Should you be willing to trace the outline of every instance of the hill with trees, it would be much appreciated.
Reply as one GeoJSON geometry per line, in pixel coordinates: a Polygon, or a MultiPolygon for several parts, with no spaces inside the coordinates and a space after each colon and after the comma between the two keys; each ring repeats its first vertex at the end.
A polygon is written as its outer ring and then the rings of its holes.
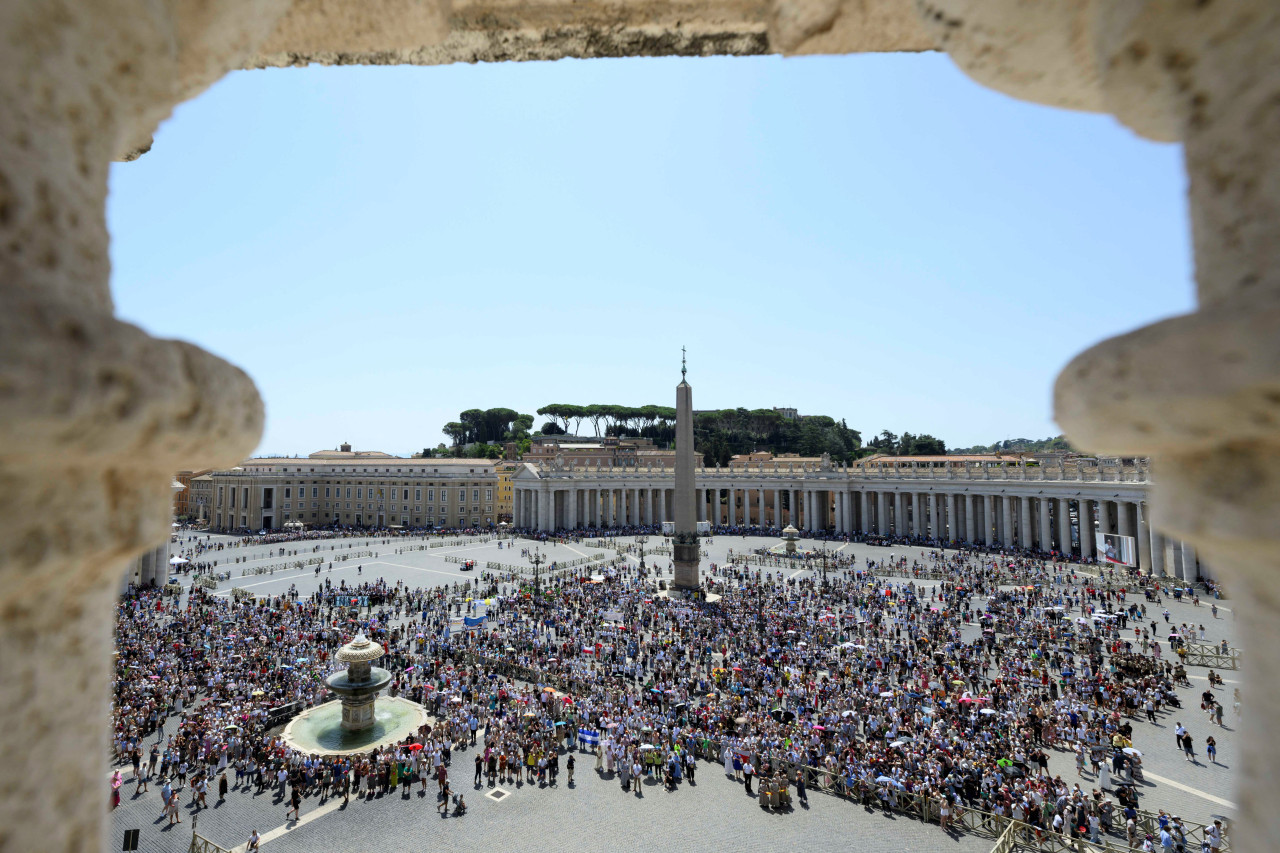
{"type": "MultiPolygon", "coordinates": [[[[828,454],[835,463],[846,463],[874,453],[893,455],[941,455],[949,452],[943,440],[927,434],[895,433],[884,430],[864,446],[860,431],[848,427],[846,421],[825,415],[811,415],[794,418],[775,410],[738,408],[694,412],[695,445],[707,465],[727,464],[731,456],[766,451],[776,455],[791,453],[812,457],[828,454]]],[[[538,433],[545,435],[580,435],[585,427],[596,437],[639,437],[651,439],[659,448],[674,447],[676,411],[673,407],[652,405],[634,407],[615,404],[558,404],[542,405],[535,413],[546,419],[538,433]]],[[[470,456],[478,458],[500,458],[503,442],[516,441],[522,452],[528,448],[535,416],[500,407],[488,409],[468,409],[441,429],[451,442],[424,451],[424,456],[470,456]]],[[[1017,441],[1035,446],[1061,440],[1061,436],[1041,442],[1017,441]]],[[[958,452],[997,452],[991,448],[973,448],[958,452]]]]}
{"type": "Polygon", "coordinates": [[[1075,450],[1066,439],[1064,435],[1059,435],[1048,438],[1036,440],[1021,438],[998,441],[990,445],[977,445],[967,448],[955,448],[951,452],[957,454],[1012,453],[1020,452],[1027,453],[1052,452],[1074,452],[1075,450]]]}

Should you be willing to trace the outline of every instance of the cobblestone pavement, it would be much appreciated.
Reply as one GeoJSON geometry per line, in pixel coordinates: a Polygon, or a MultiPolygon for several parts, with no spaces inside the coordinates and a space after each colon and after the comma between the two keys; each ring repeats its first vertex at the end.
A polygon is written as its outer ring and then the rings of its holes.
{"type": "MultiPolygon", "coordinates": [[[[991,839],[947,836],[938,829],[904,817],[894,818],[815,792],[808,807],[781,815],[764,812],[713,765],[703,764],[697,783],[670,794],[657,786],[646,787],[642,798],[622,793],[616,781],[596,778],[589,757],[580,762],[577,785],[546,788],[504,785],[511,794],[496,803],[470,788],[470,752],[455,761],[471,811],[464,818],[440,818],[433,789],[422,799],[415,790],[407,803],[397,794],[332,810],[271,840],[266,847],[279,853],[295,850],[367,850],[385,846],[446,844],[455,850],[519,849],[533,839],[564,843],[588,850],[645,844],[721,847],[738,850],[828,849],[835,847],[990,850],[991,839]]],[[[1216,727],[1199,709],[1199,695],[1207,686],[1205,668],[1191,667],[1192,688],[1177,691],[1184,707],[1160,714],[1156,724],[1134,719],[1135,744],[1143,753],[1148,779],[1138,790],[1145,809],[1163,808],[1200,822],[1234,814],[1237,719],[1232,710],[1232,689],[1245,687],[1242,672],[1222,672],[1227,685],[1214,691],[1227,709],[1226,728],[1216,727]],[[1196,738],[1197,764],[1188,763],[1174,746],[1172,728],[1179,720],[1196,738]],[[1219,764],[1207,763],[1203,738],[1212,733],[1218,742],[1219,764]]],[[[294,585],[305,596],[326,579],[402,581],[413,587],[446,584],[476,577],[442,558],[450,554],[483,563],[521,564],[520,549],[530,543],[517,539],[514,552],[493,542],[395,554],[404,540],[343,540],[282,546],[298,554],[280,557],[280,545],[230,549],[200,557],[234,574],[220,589],[245,585],[259,594],[281,594],[294,585]],[[333,571],[293,570],[269,576],[239,577],[240,568],[368,549],[377,555],[333,564],[333,571]],[[249,562],[226,565],[236,556],[249,562]]],[[[224,804],[200,812],[200,834],[226,846],[243,843],[253,828],[264,834],[284,825],[285,805],[271,793],[256,795],[233,790],[224,804]]],[[[123,802],[112,818],[117,837],[127,828],[142,828],[142,851],[185,851],[190,841],[189,794],[184,794],[183,823],[166,829],[156,792],[135,796],[132,783],[125,784],[123,802]]],[[[1161,605],[1148,604],[1148,622],[1154,618],[1166,654],[1168,629],[1160,612],[1167,606],[1172,623],[1204,624],[1208,641],[1227,639],[1237,647],[1231,601],[1219,602],[1219,618],[1213,618],[1206,600],[1199,607],[1165,598],[1161,605]]],[[[710,563],[725,564],[729,553],[776,544],[778,540],[721,536],[705,544],[704,572],[710,563]]],[[[820,543],[863,562],[896,554],[916,558],[920,548],[801,542],[799,547],[820,543]]],[[[1077,776],[1071,752],[1050,751],[1050,771],[1087,790],[1109,784],[1105,769],[1102,780],[1077,776]]],[[[581,545],[539,545],[550,560],[568,560],[607,552],[581,545]]],[[[814,576],[814,571],[765,569],[789,577],[814,576]]],[[[303,818],[318,808],[317,797],[304,801],[303,818]]],[[[665,567],[670,559],[658,554],[656,564],[665,567]]]]}
{"type": "MultiPolygon", "coordinates": [[[[430,782],[424,797],[417,786],[407,799],[400,792],[340,806],[271,840],[263,848],[274,853],[424,849],[447,849],[455,853],[525,850],[535,843],[570,850],[694,850],[710,846],[729,851],[821,851],[854,848],[867,851],[924,850],[988,853],[992,838],[949,834],[905,816],[890,816],[826,794],[811,792],[808,807],[797,803],[790,813],[768,812],[714,764],[700,763],[695,785],[684,783],[673,793],[650,781],[641,796],[623,792],[617,779],[596,774],[591,756],[579,754],[575,785],[569,786],[562,770],[558,786],[500,784],[510,794],[497,802],[485,796],[490,787],[472,788],[470,750],[455,756],[453,787],[464,794],[469,808],[466,816],[442,818],[437,810],[436,785],[430,782]]],[[[285,805],[267,794],[255,797],[232,792],[221,807],[200,812],[199,834],[226,847],[243,844],[255,828],[261,835],[284,825],[285,805]]],[[[142,827],[140,850],[150,853],[182,853],[190,842],[191,817],[184,797],[183,824],[167,829],[154,821],[159,812],[159,796],[144,794],[137,802],[126,799],[113,818],[117,837],[127,828],[142,827]]],[[[302,819],[319,807],[317,797],[303,801],[302,819]]]]}

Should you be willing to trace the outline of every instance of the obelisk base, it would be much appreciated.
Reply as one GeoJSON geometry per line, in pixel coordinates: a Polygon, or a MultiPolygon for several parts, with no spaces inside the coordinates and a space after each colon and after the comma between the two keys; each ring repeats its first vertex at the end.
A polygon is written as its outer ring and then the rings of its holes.
{"type": "Polygon", "coordinates": [[[700,545],[695,541],[691,543],[673,543],[673,560],[674,574],[673,587],[677,589],[696,589],[700,587],[699,567],[700,559],[700,545]]]}

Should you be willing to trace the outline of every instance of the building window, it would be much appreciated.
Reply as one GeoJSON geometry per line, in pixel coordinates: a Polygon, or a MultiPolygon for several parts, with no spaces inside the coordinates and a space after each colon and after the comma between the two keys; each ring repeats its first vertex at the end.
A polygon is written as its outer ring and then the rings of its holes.
{"type": "MultiPolygon", "coordinates": [[[[359,498],[363,498],[363,489],[358,488],[356,491],[356,496],[359,500],[359,498]]],[[[370,490],[370,491],[372,495],[372,490],[370,490]]]]}
{"type": "Polygon", "coordinates": [[[466,497],[466,489],[459,489],[459,493],[458,498],[459,503],[465,503],[466,497]]]}
{"type": "Polygon", "coordinates": [[[429,489],[427,492],[427,503],[434,503],[434,489],[429,489]]]}
{"type": "Polygon", "coordinates": [[[287,500],[291,498],[291,487],[284,487],[284,498],[287,500]]]}
{"type": "Polygon", "coordinates": [[[492,501],[492,489],[485,489],[485,501],[492,501]]]}
{"type": "Polygon", "coordinates": [[[422,489],[415,489],[415,496],[414,500],[418,502],[422,500],[422,489]]]}
{"type": "Polygon", "coordinates": [[[311,497],[314,498],[318,498],[318,487],[312,487],[312,492],[311,497]]]}

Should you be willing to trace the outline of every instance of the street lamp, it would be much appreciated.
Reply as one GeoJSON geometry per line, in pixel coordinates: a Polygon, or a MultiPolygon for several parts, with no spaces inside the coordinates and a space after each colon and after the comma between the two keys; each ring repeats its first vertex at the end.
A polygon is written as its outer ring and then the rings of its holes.
{"type": "Polygon", "coordinates": [[[644,559],[645,555],[644,546],[647,542],[648,536],[636,536],[636,541],[640,547],[640,557],[639,568],[643,571],[645,568],[645,561],[644,559]]]}
{"type": "Polygon", "coordinates": [[[546,562],[546,558],[536,547],[534,551],[528,558],[529,562],[533,565],[534,571],[534,578],[535,592],[540,592],[540,576],[539,572],[540,566],[546,562]]]}
{"type": "Polygon", "coordinates": [[[828,578],[827,574],[829,551],[826,547],[815,549],[822,559],[822,589],[824,593],[828,590],[828,578]]]}

